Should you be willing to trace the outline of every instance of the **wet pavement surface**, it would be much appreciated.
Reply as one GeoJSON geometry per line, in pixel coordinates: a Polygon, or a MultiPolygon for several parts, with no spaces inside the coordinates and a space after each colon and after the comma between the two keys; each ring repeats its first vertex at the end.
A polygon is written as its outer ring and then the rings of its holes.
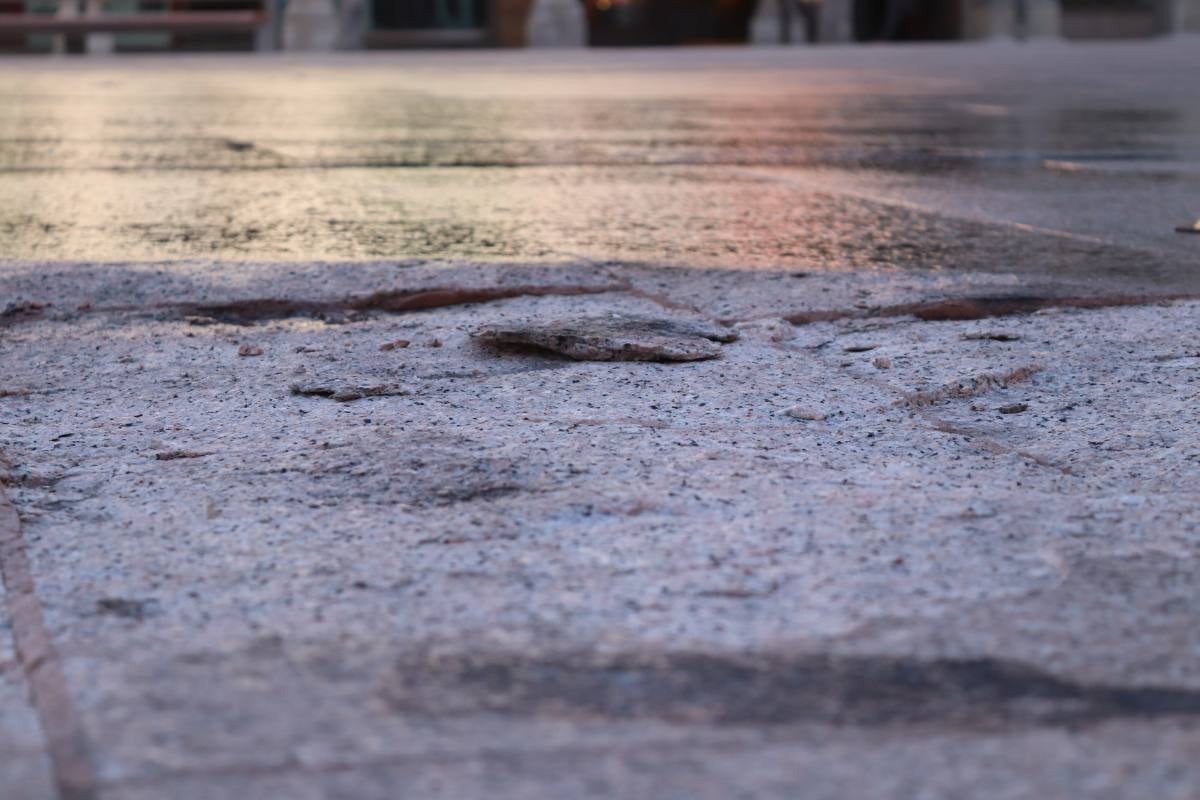
{"type": "Polygon", "coordinates": [[[1188,39],[1171,44],[617,52],[409,54],[301,60],[226,57],[82,62],[7,61],[0,76],[0,258],[114,261],[202,258],[233,260],[444,258],[560,261],[580,258],[707,266],[1011,271],[1117,281],[1135,288],[1196,290],[1197,241],[1174,231],[1200,217],[1200,104],[1190,75],[1200,68],[1200,50],[1188,39]]]}

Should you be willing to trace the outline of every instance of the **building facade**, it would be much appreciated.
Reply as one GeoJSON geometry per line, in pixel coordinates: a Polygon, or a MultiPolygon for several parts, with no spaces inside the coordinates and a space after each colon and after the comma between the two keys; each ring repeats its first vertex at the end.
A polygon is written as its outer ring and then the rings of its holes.
{"type": "Polygon", "coordinates": [[[516,47],[643,46],[750,43],[760,45],[1049,37],[1088,38],[1167,35],[1200,31],[1200,0],[0,0],[0,49],[14,51],[79,52],[137,50],[282,49],[300,51],[434,47],[516,47]]]}

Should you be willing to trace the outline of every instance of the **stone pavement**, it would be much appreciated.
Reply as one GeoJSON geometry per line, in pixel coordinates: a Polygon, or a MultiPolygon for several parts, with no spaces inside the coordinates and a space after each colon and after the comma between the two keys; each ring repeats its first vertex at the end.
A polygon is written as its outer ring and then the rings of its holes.
{"type": "MultiPolygon", "coordinates": [[[[31,561],[42,621],[10,593],[11,630],[24,652],[3,670],[19,698],[23,672],[61,671],[70,699],[34,693],[42,724],[87,742],[83,752],[49,742],[56,775],[82,773],[89,797],[684,797],[905,796],[1194,796],[1200,728],[1197,439],[1197,303],[1185,301],[1105,308],[1047,307],[1031,315],[936,321],[963,297],[1010,297],[1015,281],[598,268],[585,264],[541,268],[409,264],[346,269],[262,267],[251,281],[203,266],[154,269],[11,266],[5,285],[21,296],[55,297],[54,307],[11,315],[4,331],[8,491],[21,513],[21,531],[6,533],[6,586],[21,593],[20,554],[31,561]],[[539,351],[498,349],[470,338],[480,326],[610,317],[739,319],[718,358],[688,363],[577,361],[539,351]],[[340,282],[317,312],[260,302],[268,288],[340,282]],[[397,289],[425,311],[385,312],[345,298],[397,297],[397,289]],[[293,389],[364,389],[349,403],[293,389]],[[55,648],[47,657],[28,644],[48,635],[55,648]]],[[[44,796],[32,709],[4,718],[17,760],[3,762],[19,798],[44,796]]]]}
{"type": "MultiPolygon", "coordinates": [[[[1196,187],[1187,170],[1192,128],[1176,124],[1171,158],[1114,175],[1114,168],[995,170],[975,209],[955,208],[978,169],[906,184],[904,170],[724,164],[719,172],[744,194],[780,192],[764,209],[782,209],[801,181],[834,227],[794,218],[789,236],[826,247],[786,257],[765,248],[743,263],[714,251],[729,232],[701,236],[695,265],[644,263],[657,242],[680,241],[694,216],[665,214],[648,234],[569,256],[546,234],[547,250],[492,259],[234,260],[77,259],[65,249],[23,247],[0,266],[0,417],[5,476],[0,518],[0,784],[3,800],[178,798],[1194,798],[1200,790],[1199,466],[1200,308],[1193,289],[1196,237],[1139,229],[1196,187]],[[607,360],[577,360],[548,349],[491,342],[488,331],[539,329],[535,342],[607,360]],[[878,263],[864,257],[870,225],[837,226],[839,217],[881,209],[878,263]],[[693,361],[637,361],[674,330],[693,361]],[[1104,193],[1122,185],[1147,204],[1122,221],[1104,193]],[[557,323],[586,337],[585,350],[544,331],[557,323]],[[687,325],[729,341],[689,340],[687,325]],[[1101,198],[1101,210],[1068,202],[1069,196],[1101,198]],[[1019,217],[1037,205],[1043,225],[1019,217]]],[[[36,185],[50,193],[69,170],[56,166],[36,185]]],[[[111,212],[132,224],[125,194],[111,212]]],[[[953,60],[954,49],[912,58],[953,60]]]]}

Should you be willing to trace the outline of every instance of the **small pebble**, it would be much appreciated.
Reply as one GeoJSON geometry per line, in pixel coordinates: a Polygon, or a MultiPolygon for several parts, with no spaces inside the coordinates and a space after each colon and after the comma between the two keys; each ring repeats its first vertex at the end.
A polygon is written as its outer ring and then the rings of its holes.
{"type": "Polygon", "coordinates": [[[845,353],[846,352],[850,353],[865,352],[878,348],[879,344],[859,344],[855,345],[850,345],[843,348],[845,353]]]}
{"type": "Polygon", "coordinates": [[[783,411],[785,415],[796,419],[810,421],[819,421],[827,419],[827,414],[800,406],[794,406],[783,411]]]}
{"type": "Polygon", "coordinates": [[[169,460],[199,458],[215,454],[211,451],[170,450],[172,451],[159,452],[155,454],[155,459],[164,461],[169,460]]]}
{"type": "Polygon", "coordinates": [[[890,358],[880,356],[873,359],[872,363],[875,368],[882,370],[886,370],[892,368],[892,363],[890,358]]]}
{"type": "Polygon", "coordinates": [[[410,340],[398,339],[381,345],[379,349],[382,351],[390,351],[399,348],[407,348],[410,344],[410,340]]]}
{"type": "Polygon", "coordinates": [[[1024,403],[1017,403],[999,407],[998,410],[1000,414],[1015,414],[1024,412],[1028,409],[1028,405],[1024,403]]]}
{"type": "Polygon", "coordinates": [[[983,332],[973,332],[962,334],[963,340],[987,340],[1007,342],[1020,340],[1021,336],[1016,333],[987,331],[983,332]]]}
{"type": "Polygon", "coordinates": [[[238,355],[243,357],[254,356],[261,356],[264,352],[261,347],[249,344],[242,344],[238,350],[238,355]]]}
{"type": "Polygon", "coordinates": [[[427,346],[435,348],[440,348],[442,345],[442,340],[434,338],[428,342],[427,346]]]}
{"type": "Polygon", "coordinates": [[[189,315],[184,318],[189,325],[196,326],[208,326],[217,324],[217,320],[211,317],[205,316],[193,316],[189,315]]]}

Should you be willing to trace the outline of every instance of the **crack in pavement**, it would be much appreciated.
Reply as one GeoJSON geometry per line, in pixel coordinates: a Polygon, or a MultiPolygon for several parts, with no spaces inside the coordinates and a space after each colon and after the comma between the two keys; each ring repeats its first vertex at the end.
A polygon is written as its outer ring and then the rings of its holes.
{"type": "MultiPolygon", "coordinates": [[[[376,311],[400,313],[495,301],[519,297],[571,296],[629,292],[631,288],[627,283],[596,286],[565,284],[468,287],[434,287],[422,289],[383,290],[364,295],[330,299],[279,298],[263,297],[212,303],[188,302],[98,306],[84,304],[74,310],[79,314],[146,312],[170,312],[195,324],[218,322],[242,325],[301,316],[341,315],[376,311]]],[[[51,304],[29,303],[10,313],[0,314],[0,325],[40,318],[51,304]]]]}
{"type": "MultiPolygon", "coordinates": [[[[796,326],[848,319],[889,318],[911,316],[925,322],[946,321],[968,321],[994,317],[1029,315],[1038,311],[1051,308],[1096,309],[1157,304],[1200,299],[1198,294],[1065,296],[1000,294],[973,296],[866,308],[832,309],[796,312],[780,317],[796,326]]],[[[781,316],[776,314],[766,314],[745,319],[720,319],[721,324],[734,324],[781,316]]]]}
{"type": "MultiPolygon", "coordinates": [[[[964,296],[883,306],[821,309],[784,313],[773,312],[741,318],[713,316],[694,304],[677,301],[662,293],[640,289],[618,278],[613,283],[596,286],[566,284],[465,287],[459,286],[383,290],[364,295],[329,299],[262,297],[211,303],[189,302],[94,306],[87,302],[73,310],[78,314],[146,312],[169,312],[198,325],[220,322],[240,325],[303,316],[319,318],[379,312],[400,313],[496,301],[520,297],[621,294],[648,301],[668,310],[690,312],[724,327],[778,317],[796,326],[849,319],[882,319],[912,316],[921,321],[967,321],[993,317],[1028,315],[1049,308],[1097,309],[1199,300],[1200,294],[1180,293],[1157,295],[1120,294],[1104,295],[1047,295],[1007,294],[964,296]]],[[[42,318],[52,303],[28,302],[14,305],[0,313],[0,328],[42,318]]]]}
{"type": "Polygon", "coordinates": [[[628,291],[628,284],[611,284],[600,286],[563,285],[532,285],[473,287],[438,287],[423,289],[382,290],[367,295],[327,301],[263,298],[212,304],[174,304],[172,308],[185,311],[190,315],[206,315],[223,322],[245,324],[260,321],[326,313],[379,311],[396,313],[488,302],[525,296],[574,296],[628,291]]]}

